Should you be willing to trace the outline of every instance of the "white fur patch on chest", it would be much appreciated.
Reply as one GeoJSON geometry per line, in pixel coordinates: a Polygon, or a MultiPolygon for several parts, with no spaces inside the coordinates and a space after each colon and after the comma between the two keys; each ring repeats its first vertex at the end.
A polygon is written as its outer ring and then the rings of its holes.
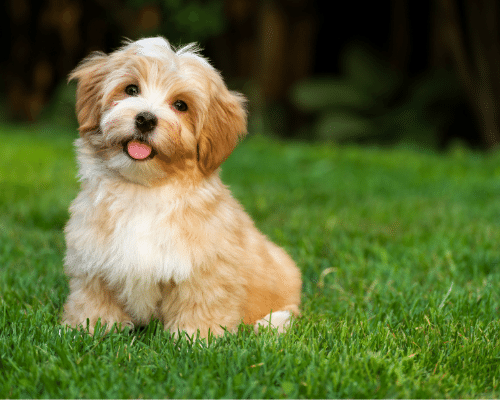
{"type": "MultiPolygon", "coordinates": [[[[135,205],[131,204],[121,214],[116,223],[115,229],[111,237],[109,251],[117,258],[112,264],[119,264],[122,272],[112,271],[121,274],[123,271],[126,275],[158,282],[172,279],[177,282],[185,280],[190,274],[192,266],[186,255],[181,255],[179,250],[182,246],[178,229],[180,228],[165,221],[168,217],[166,210],[156,210],[148,204],[135,205]]],[[[115,265],[106,267],[116,269],[115,265]]]]}

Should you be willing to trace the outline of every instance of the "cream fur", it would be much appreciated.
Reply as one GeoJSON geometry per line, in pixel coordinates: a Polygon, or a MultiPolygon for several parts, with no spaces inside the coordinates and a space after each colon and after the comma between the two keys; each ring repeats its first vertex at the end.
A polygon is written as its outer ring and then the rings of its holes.
{"type": "Polygon", "coordinates": [[[227,90],[220,76],[191,44],[175,52],[164,38],[150,38],[130,43],[109,56],[97,52],[81,63],[69,78],[78,80],[77,107],[81,136],[75,143],[78,156],[81,191],[70,207],[71,216],[65,230],[67,248],[65,270],[70,279],[70,294],[64,308],[63,322],[74,327],[85,325],[88,318],[91,333],[98,318],[109,327],[114,323],[130,326],[147,324],[153,318],[159,318],[172,333],[182,329],[191,334],[199,330],[204,338],[210,331],[216,334],[234,330],[241,321],[251,324],[270,324],[265,317],[272,311],[278,318],[270,322],[280,328],[288,325],[291,314],[299,314],[301,282],[300,272],[290,257],[258,231],[251,220],[220,180],[218,167],[229,155],[247,128],[243,96],[227,90]],[[124,143],[138,135],[134,120],[137,114],[144,111],[152,112],[158,119],[158,124],[148,137],[140,138],[156,152],[153,158],[142,161],[133,160],[124,152],[124,143]],[[132,83],[140,88],[139,96],[127,96],[123,90],[132,83]],[[188,111],[177,111],[173,105],[179,99],[188,105],[188,111]]]}

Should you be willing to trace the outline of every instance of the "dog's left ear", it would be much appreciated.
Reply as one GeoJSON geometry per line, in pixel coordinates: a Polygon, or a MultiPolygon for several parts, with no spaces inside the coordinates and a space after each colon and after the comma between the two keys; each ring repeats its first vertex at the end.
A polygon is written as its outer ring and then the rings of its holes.
{"type": "Polygon", "coordinates": [[[238,141],[247,133],[247,116],[245,106],[246,101],[243,95],[228,90],[221,78],[217,73],[217,77],[211,81],[212,89],[210,95],[210,103],[207,114],[203,123],[198,141],[198,156],[200,168],[205,175],[209,175],[214,171],[227,159],[238,143],[238,141]]]}

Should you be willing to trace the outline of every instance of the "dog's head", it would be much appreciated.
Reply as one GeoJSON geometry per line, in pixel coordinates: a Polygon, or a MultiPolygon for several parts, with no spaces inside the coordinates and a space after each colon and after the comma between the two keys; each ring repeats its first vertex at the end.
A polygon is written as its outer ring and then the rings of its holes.
{"type": "Polygon", "coordinates": [[[219,73],[201,56],[193,43],[175,51],[164,38],[156,37],[128,43],[117,51],[110,54],[94,53],[86,59],[71,73],[70,79],[77,79],[77,112],[80,134],[92,157],[98,159],[99,165],[133,182],[147,184],[168,179],[182,171],[205,176],[211,175],[230,154],[239,140],[246,132],[246,115],[243,96],[228,90],[219,73]]]}

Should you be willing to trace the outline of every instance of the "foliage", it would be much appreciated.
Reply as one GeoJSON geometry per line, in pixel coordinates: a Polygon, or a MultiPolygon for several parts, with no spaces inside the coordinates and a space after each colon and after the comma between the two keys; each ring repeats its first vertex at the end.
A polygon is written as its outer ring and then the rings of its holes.
{"type": "Polygon", "coordinates": [[[465,95],[453,73],[443,70],[432,70],[411,82],[407,81],[363,44],[354,43],[347,47],[341,57],[342,74],[338,77],[328,76],[309,78],[298,83],[292,88],[290,99],[301,111],[315,115],[314,130],[316,138],[341,142],[351,141],[394,142],[410,141],[425,147],[436,148],[439,144],[443,129],[452,124],[452,120],[456,118],[456,109],[466,102],[465,95]]]}
{"type": "Polygon", "coordinates": [[[270,331],[255,335],[250,327],[241,326],[239,333],[203,342],[184,337],[172,341],[156,320],[139,331],[90,336],[78,331],[60,329],[60,313],[69,289],[61,268],[65,245],[62,232],[69,203],[77,191],[75,163],[69,132],[52,128],[0,127],[0,335],[0,398],[136,397],[319,398],[345,397],[396,398],[499,397],[500,355],[499,293],[500,191],[500,154],[482,155],[459,148],[442,155],[402,149],[386,149],[277,143],[257,136],[244,141],[223,166],[223,178],[266,235],[287,249],[303,271],[303,316],[289,333],[278,337],[270,331]]]}
{"type": "Polygon", "coordinates": [[[185,1],[177,0],[128,0],[127,4],[137,11],[144,6],[156,6],[160,15],[160,24],[151,30],[143,33],[150,35],[159,34],[168,37],[173,44],[183,44],[191,42],[204,42],[209,38],[221,33],[225,27],[225,23],[223,9],[224,4],[222,0],[208,0],[204,1],[196,0],[189,0],[185,1]]]}

